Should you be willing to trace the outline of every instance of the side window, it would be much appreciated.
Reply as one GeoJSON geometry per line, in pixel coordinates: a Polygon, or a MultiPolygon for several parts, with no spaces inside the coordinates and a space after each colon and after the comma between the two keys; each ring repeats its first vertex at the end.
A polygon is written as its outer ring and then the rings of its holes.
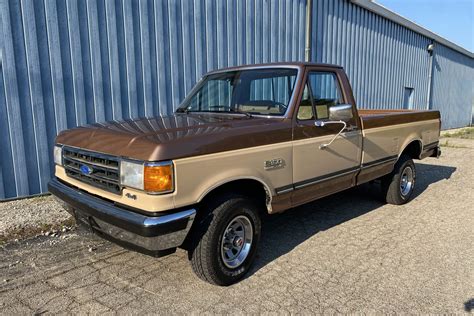
{"type": "Polygon", "coordinates": [[[300,120],[307,120],[314,119],[313,106],[312,108],[311,95],[308,87],[308,83],[307,82],[304,89],[302,98],[299,107],[297,115],[297,119],[300,120]]]}
{"type": "Polygon", "coordinates": [[[337,77],[333,72],[310,72],[307,81],[297,116],[299,120],[317,119],[322,120],[329,118],[329,108],[335,105],[342,104],[343,102],[337,77]],[[310,89],[307,88],[309,84],[310,89]],[[311,102],[311,96],[312,98],[312,105],[311,102]]]}
{"type": "Polygon", "coordinates": [[[326,72],[311,72],[308,79],[310,84],[313,97],[314,104],[316,112],[316,119],[329,119],[329,108],[332,106],[343,103],[340,91],[338,80],[334,73],[326,72]]]}

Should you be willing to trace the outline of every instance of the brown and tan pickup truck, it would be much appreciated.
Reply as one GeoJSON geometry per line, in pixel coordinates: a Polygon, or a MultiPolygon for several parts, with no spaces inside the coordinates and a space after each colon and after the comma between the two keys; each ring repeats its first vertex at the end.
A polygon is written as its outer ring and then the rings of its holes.
{"type": "Polygon", "coordinates": [[[436,111],[358,110],[347,78],[342,68],[337,66],[307,63],[278,63],[231,68],[214,71],[205,75],[173,115],[94,124],[61,132],[57,137],[54,152],[55,176],[49,184],[49,191],[65,202],[68,211],[98,234],[123,246],[156,256],[161,256],[174,252],[178,246],[187,250],[194,270],[199,277],[214,284],[227,285],[237,281],[248,271],[254,259],[261,231],[261,213],[278,213],[369,181],[379,180],[386,203],[403,204],[409,200],[416,182],[415,159],[439,156],[440,113],[436,111]]]}

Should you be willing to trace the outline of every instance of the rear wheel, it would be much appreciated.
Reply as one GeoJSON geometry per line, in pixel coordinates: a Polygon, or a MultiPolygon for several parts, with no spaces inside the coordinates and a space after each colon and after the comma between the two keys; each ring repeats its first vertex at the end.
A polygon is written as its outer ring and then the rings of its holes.
{"type": "Polygon", "coordinates": [[[229,285],[238,281],[247,273],[253,263],[260,235],[261,225],[257,207],[249,200],[242,196],[234,195],[226,195],[209,205],[209,214],[201,220],[192,235],[193,246],[188,250],[193,270],[198,277],[210,283],[218,285],[229,285]]]}
{"type": "Polygon", "coordinates": [[[408,202],[414,190],[416,178],[416,172],[415,165],[410,156],[402,155],[395,165],[394,170],[386,176],[382,178],[382,191],[385,201],[390,204],[401,205],[408,202]]]}

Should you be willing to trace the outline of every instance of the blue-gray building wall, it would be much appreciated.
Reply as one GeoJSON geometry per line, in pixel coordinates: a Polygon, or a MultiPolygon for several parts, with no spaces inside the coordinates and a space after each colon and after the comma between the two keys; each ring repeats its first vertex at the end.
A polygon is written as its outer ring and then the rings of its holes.
{"type": "Polygon", "coordinates": [[[54,137],[59,131],[88,123],[110,120],[117,120],[171,113],[201,76],[209,70],[235,65],[279,61],[304,60],[305,18],[306,0],[230,0],[226,1],[204,0],[114,0],[100,1],[69,0],[22,1],[0,0],[0,49],[2,56],[0,81],[0,199],[30,195],[47,191],[47,183],[53,171],[52,152],[54,137]]]}
{"type": "Polygon", "coordinates": [[[472,111],[474,103],[474,59],[470,58],[447,47],[439,44],[435,49],[433,63],[433,83],[431,109],[440,110],[442,117],[442,129],[448,129],[470,125],[472,118],[472,111]]]}
{"type": "MultiPolygon", "coordinates": [[[[0,199],[24,196],[45,192],[47,183],[53,171],[52,148],[55,135],[61,130],[88,123],[166,114],[172,112],[199,78],[208,70],[241,64],[280,61],[303,61],[304,52],[306,0],[141,0],[102,0],[96,1],[74,0],[14,1],[0,0],[0,199]]],[[[426,49],[430,39],[344,0],[313,0],[312,61],[341,64],[347,68],[359,106],[369,108],[401,108],[405,86],[414,89],[414,108],[422,109],[427,107],[429,64],[429,55],[426,49]]],[[[470,112],[472,101],[472,59],[441,45],[440,51],[435,51],[433,82],[432,107],[441,110],[445,128],[468,125],[465,113],[470,112]],[[448,89],[453,92],[443,94],[435,89],[448,89]]]]}
{"type": "Polygon", "coordinates": [[[436,109],[441,111],[443,129],[467,126],[471,121],[471,113],[474,96],[474,59],[445,46],[390,20],[348,1],[317,0],[313,9],[312,34],[314,46],[312,53],[312,61],[338,64],[344,67],[350,79],[359,108],[380,109],[395,109],[403,107],[405,87],[413,89],[413,110],[436,109]],[[427,48],[430,43],[434,43],[432,64],[427,48]],[[432,83],[430,93],[430,79],[432,83]]]}

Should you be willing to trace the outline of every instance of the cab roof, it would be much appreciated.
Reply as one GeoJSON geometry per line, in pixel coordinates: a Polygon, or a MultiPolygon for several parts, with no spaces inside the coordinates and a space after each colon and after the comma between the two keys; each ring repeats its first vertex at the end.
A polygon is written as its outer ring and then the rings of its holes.
{"type": "Polygon", "coordinates": [[[335,69],[342,69],[343,67],[338,65],[321,63],[303,62],[271,62],[273,63],[250,64],[237,66],[218,69],[209,72],[205,74],[207,75],[217,73],[232,71],[245,70],[253,69],[284,68],[300,68],[298,69],[304,68],[310,66],[325,67],[335,69]]]}

